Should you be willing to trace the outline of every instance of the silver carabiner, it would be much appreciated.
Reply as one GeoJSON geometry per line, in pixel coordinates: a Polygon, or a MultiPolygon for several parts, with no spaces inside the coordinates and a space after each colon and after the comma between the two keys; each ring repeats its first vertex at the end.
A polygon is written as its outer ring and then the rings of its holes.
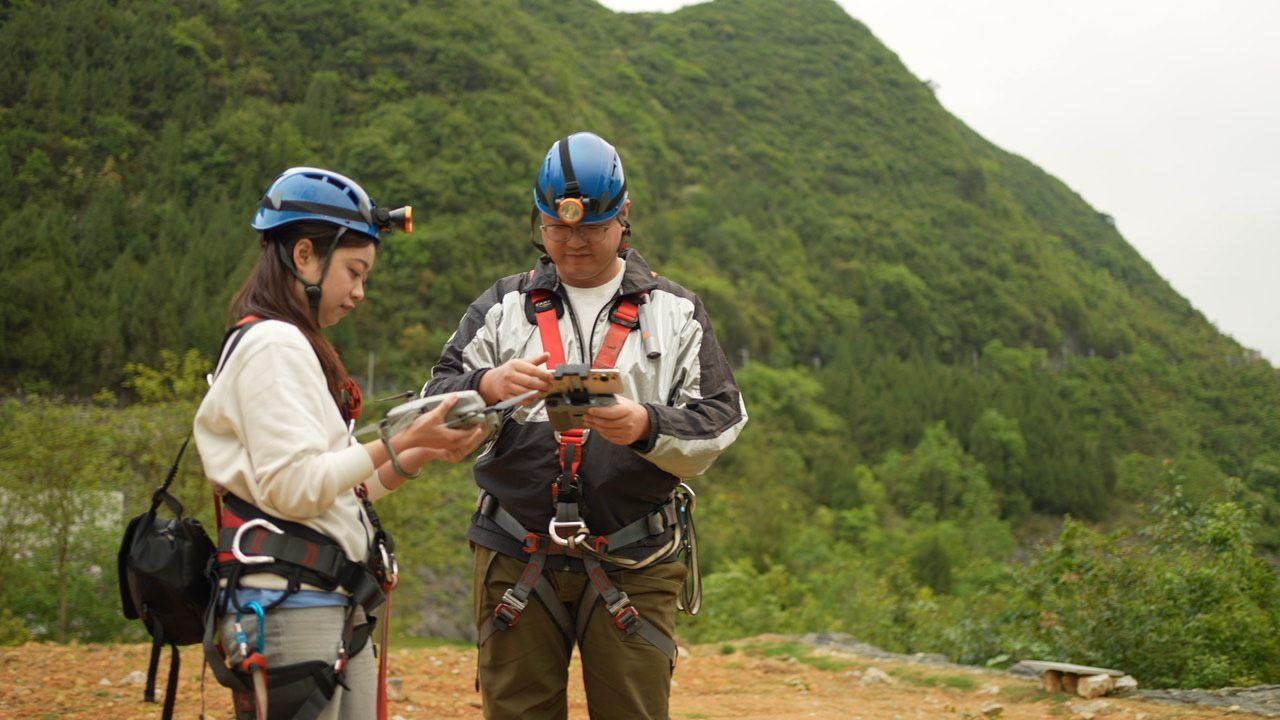
{"type": "Polygon", "coordinates": [[[677,487],[676,494],[687,494],[688,498],[687,505],[690,512],[696,509],[697,497],[691,486],[684,482],[681,482],[677,487]]]}
{"type": "Polygon", "coordinates": [[[398,563],[393,553],[389,553],[384,543],[378,543],[378,547],[381,554],[382,565],[385,576],[390,590],[394,590],[398,585],[398,563]]]}
{"type": "Polygon", "coordinates": [[[245,564],[262,564],[275,562],[275,557],[268,555],[261,555],[247,556],[240,549],[240,545],[244,532],[255,527],[264,527],[271,532],[283,535],[284,531],[266,519],[256,518],[246,522],[237,529],[232,542],[231,552],[238,562],[245,564]]]}
{"type": "Polygon", "coordinates": [[[556,521],[553,517],[548,526],[548,534],[553,541],[563,546],[573,547],[578,543],[583,541],[590,535],[584,522],[580,520],[570,521],[556,521]],[[559,534],[557,528],[562,527],[574,527],[578,528],[567,538],[564,538],[559,534]]]}

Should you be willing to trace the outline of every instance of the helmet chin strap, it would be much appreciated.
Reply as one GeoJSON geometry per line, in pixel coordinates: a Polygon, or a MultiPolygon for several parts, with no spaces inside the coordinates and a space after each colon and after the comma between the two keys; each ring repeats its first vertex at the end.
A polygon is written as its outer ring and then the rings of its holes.
{"type": "Polygon", "coordinates": [[[346,227],[340,227],[329,245],[323,261],[320,276],[318,283],[311,283],[300,274],[293,260],[291,252],[287,249],[283,243],[277,244],[279,254],[283,262],[294,276],[303,286],[313,318],[319,323],[319,307],[322,295],[322,290],[321,286],[327,274],[334,252],[347,229],[346,227]]]}

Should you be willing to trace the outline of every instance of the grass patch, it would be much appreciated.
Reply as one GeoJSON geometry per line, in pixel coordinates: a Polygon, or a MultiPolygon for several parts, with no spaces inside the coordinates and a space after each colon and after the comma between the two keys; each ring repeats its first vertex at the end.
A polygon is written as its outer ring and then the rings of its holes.
{"type": "Polygon", "coordinates": [[[475,648],[473,642],[426,637],[407,636],[399,636],[393,635],[390,644],[391,650],[408,649],[431,649],[436,648],[469,649],[475,648]]]}
{"type": "Polygon", "coordinates": [[[1012,702],[1025,703],[1033,703],[1047,700],[1056,705],[1064,704],[1068,696],[1061,693],[1049,693],[1039,686],[1018,685],[1001,688],[1000,696],[1012,702]]]}
{"type": "Polygon", "coordinates": [[[809,648],[797,642],[791,641],[779,641],[756,644],[748,647],[746,651],[750,654],[763,657],[778,658],[794,657],[798,659],[809,652],[809,648]]]}
{"type": "Polygon", "coordinates": [[[977,689],[977,682],[972,676],[956,674],[932,674],[913,668],[894,668],[888,671],[892,675],[911,684],[923,687],[945,687],[962,690],[971,691],[977,689]]]}
{"type": "Polygon", "coordinates": [[[793,658],[798,662],[822,670],[832,672],[838,672],[865,668],[867,663],[827,655],[815,654],[810,646],[792,641],[763,643],[746,647],[744,652],[762,657],[786,659],[793,658]]]}

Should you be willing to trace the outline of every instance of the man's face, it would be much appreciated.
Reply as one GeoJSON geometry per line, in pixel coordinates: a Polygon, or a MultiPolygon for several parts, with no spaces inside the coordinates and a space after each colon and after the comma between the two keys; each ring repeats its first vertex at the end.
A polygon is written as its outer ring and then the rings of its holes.
{"type": "MultiPolygon", "coordinates": [[[[617,255],[622,242],[624,228],[618,216],[604,223],[570,226],[551,216],[541,214],[541,238],[548,254],[555,263],[561,282],[576,287],[595,287],[612,280],[617,271],[617,255]]],[[[628,209],[625,205],[621,215],[625,216],[628,209]]]]}

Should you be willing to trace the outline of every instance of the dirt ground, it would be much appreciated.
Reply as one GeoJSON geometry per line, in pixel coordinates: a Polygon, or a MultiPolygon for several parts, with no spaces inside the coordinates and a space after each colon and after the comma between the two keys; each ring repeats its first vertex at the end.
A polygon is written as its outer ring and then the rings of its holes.
{"type": "MultiPolygon", "coordinates": [[[[1037,684],[1005,673],[882,661],[820,652],[777,638],[760,638],[723,645],[697,646],[676,667],[672,696],[672,719],[738,719],[815,718],[819,720],[918,720],[937,717],[964,720],[998,717],[1012,720],[1083,717],[1070,706],[1079,699],[1044,693],[1037,684]],[[873,666],[890,675],[893,682],[862,685],[862,677],[873,666]],[[984,705],[994,714],[984,717],[984,705]],[[998,714],[988,706],[1001,705],[998,714]]],[[[33,644],[0,650],[0,719],[35,719],[152,720],[159,717],[160,705],[142,703],[142,685],[119,684],[130,672],[147,669],[149,645],[61,645],[33,644]]],[[[478,696],[473,690],[474,650],[448,646],[392,650],[391,676],[402,678],[403,696],[391,703],[391,715],[409,720],[435,718],[482,718],[478,696]]],[[[1146,720],[1259,717],[1229,710],[1197,710],[1133,700],[1107,698],[1108,707],[1097,717],[1112,720],[1146,720]]],[[[200,711],[200,648],[192,647],[184,649],[176,718],[198,720],[200,711]]],[[[205,681],[209,720],[231,719],[229,695],[209,676],[205,681]]],[[[587,713],[575,657],[570,694],[570,717],[586,719],[587,713]]],[[[161,693],[169,657],[166,650],[159,687],[161,693]]]]}

